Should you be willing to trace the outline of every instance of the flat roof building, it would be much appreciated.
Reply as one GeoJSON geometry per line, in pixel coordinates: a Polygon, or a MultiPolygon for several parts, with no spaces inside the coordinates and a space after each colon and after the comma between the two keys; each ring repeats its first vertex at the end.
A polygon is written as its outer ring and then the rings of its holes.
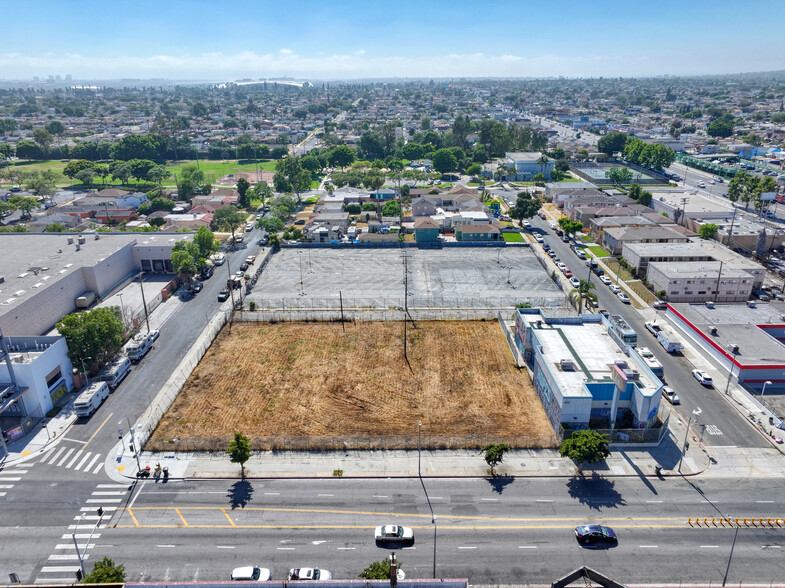
{"type": "Polygon", "coordinates": [[[653,262],[648,265],[647,278],[655,292],[665,292],[668,302],[702,302],[709,300],[724,302],[740,302],[749,300],[754,282],[753,276],[746,270],[723,266],[722,262],[708,261],[686,261],[681,263],[663,262],[653,262]]]}

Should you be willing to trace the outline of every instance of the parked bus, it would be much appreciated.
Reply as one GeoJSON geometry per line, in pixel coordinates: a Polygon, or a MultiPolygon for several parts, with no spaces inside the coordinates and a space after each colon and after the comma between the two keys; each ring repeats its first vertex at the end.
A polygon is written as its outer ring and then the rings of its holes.
{"type": "Polygon", "coordinates": [[[106,382],[95,382],[88,386],[86,390],[81,393],[77,398],[74,404],[76,414],[80,417],[88,417],[93,414],[101,404],[109,396],[109,389],[106,382]]]}

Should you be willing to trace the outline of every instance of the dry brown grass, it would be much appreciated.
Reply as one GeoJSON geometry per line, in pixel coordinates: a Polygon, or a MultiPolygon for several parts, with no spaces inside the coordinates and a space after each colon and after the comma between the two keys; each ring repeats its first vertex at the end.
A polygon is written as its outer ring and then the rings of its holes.
{"type": "Polygon", "coordinates": [[[347,324],[345,334],[339,323],[243,323],[223,329],[186,384],[150,440],[154,447],[171,438],[208,438],[229,441],[234,431],[242,431],[251,438],[303,436],[307,437],[401,435],[417,435],[417,420],[422,420],[424,433],[447,436],[490,435],[509,442],[516,438],[530,438],[516,445],[553,446],[555,439],[527,373],[516,368],[498,322],[436,321],[409,325],[408,348],[411,371],[402,354],[402,323],[378,322],[347,324]]]}

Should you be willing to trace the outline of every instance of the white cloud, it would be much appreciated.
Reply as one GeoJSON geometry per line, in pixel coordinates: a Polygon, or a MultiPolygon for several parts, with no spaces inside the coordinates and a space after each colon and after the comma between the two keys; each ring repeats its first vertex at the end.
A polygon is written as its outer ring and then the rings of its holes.
{"type": "MultiPolygon", "coordinates": [[[[163,77],[173,79],[191,79],[227,81],[244,77],[259,78],[286,76],[314,79],[344,79],[370,77],[527,77],[560,76],[579,77],[722,73],[748,70],[749,66],[735,54],[720,55],[716,50],[710,56],[694,55],[687,59],[682,56],[659,54],[644,56],[611,56],[586,53],[577,56],[548,54],[526,56],[509,54],[491,55],[481,53],[426,55],[410,57],[370,55],[364,49],[348,54],[318,53],[312,56],[297,55],[292,49],[284,48],[275,53],[259,54],[249,51],[229,55],[217,52],[194,55],[158,55],[146,57],[121,56],[117,57],[62,54],[27,55],[17,52],[0,54],[0,71],[5,78],[29,79],[34,75],[42,76],[71,73],[75,79],[97,79],[163,77]]],[[[765,64],[758,61],[755,70],[776,69],[780,66],[773,61],[765,64]]]]}

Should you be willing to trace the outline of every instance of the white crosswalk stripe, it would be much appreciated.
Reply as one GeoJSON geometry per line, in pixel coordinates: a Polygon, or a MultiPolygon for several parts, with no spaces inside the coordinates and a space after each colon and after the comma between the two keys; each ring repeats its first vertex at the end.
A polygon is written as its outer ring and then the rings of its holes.
{"type": "Polygon", "coordinates": [[[97,474],[103,470],[104,466],[101,453],[85,452],[77,448],[60,447],[54,448],[43,455],[40,463],[93,474],[97,474]]]}
{"type": "Polygon", "coordinates": [[[55,462],[65,450],[65,447],[61,447],[55,452],[53,456],[48,453],[42,461],[42,463],[54,464],[55,462]]]}
{"type": "Polygon", "coordinates": [[[71,449],[68,449],[65,455],[60,462],[56,463],[57,467],[61,467],[66,461],[71,454],[75,449],[73,448],[69,448],[71,449]]]}

